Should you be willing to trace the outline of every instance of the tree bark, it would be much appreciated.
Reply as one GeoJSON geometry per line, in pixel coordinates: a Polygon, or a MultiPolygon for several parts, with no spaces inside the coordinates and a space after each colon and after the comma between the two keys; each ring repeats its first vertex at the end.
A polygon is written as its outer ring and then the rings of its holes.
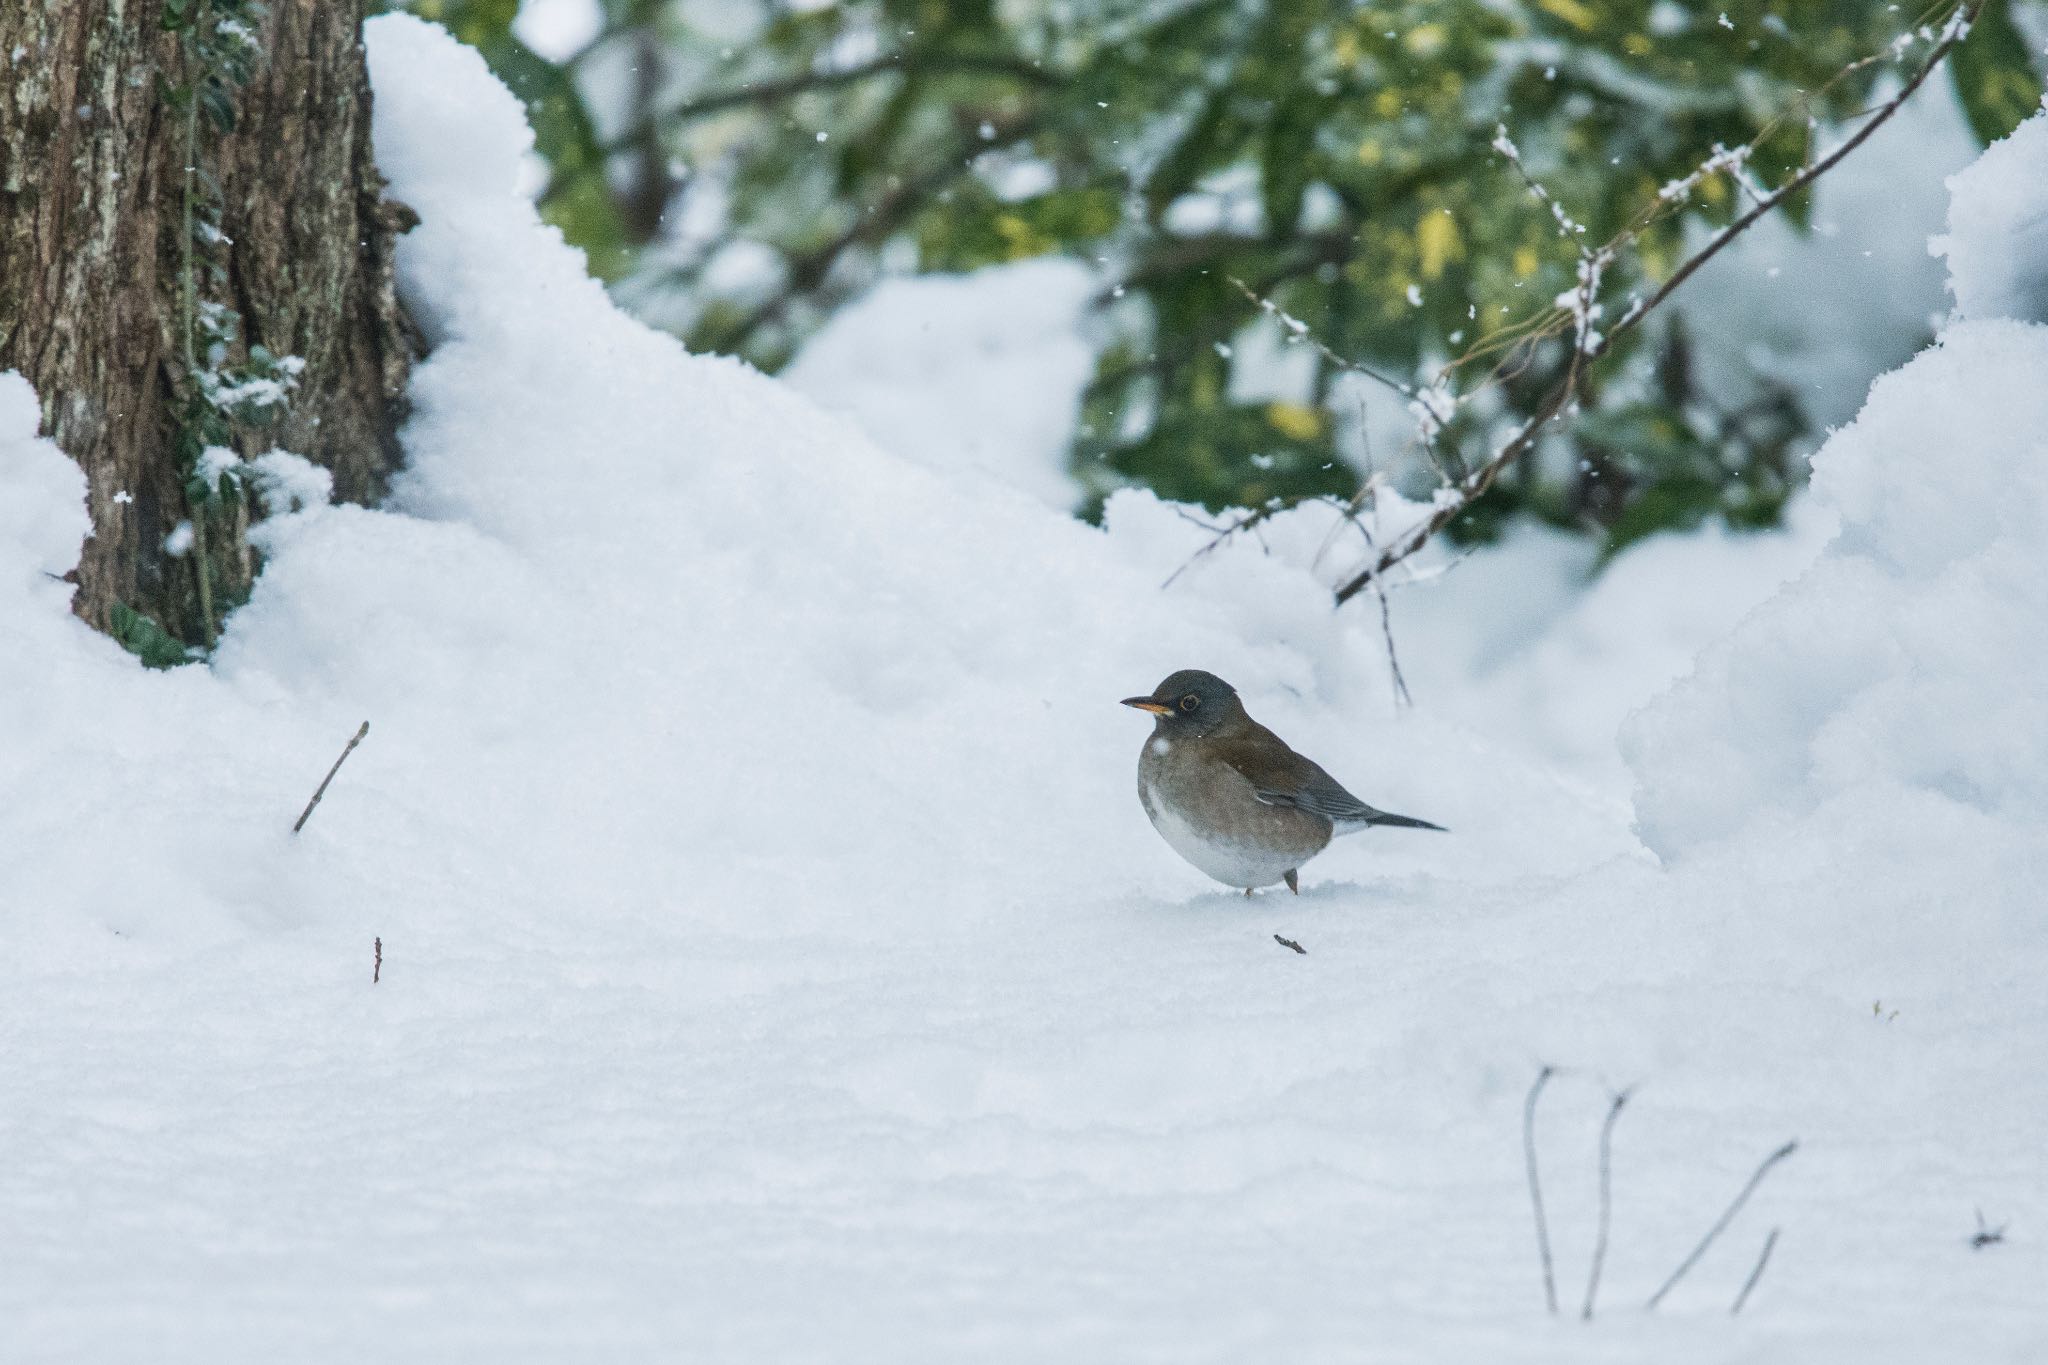
{"type": "MultiPolygon", "coordinates": [[[[213,70],[168,25],[165,0],[5,0],[0,3],[0,370],[20,370],[41,398],[44,431],[86,471],[93,528],[77,570],[76,613],[104,629],[120,603],[190,644],[210,641],[220,615],[246,595],[256,567],[244,534],[252,511],[242,496],[193,503],[188,497],[192,422],[180,413],[197,379],[185,360],[194,304],[239,314],[238,338],[201,357],[199,366],[239,366],[256,346],[305,362],[288,403],[267,427],[235,422],[222,442],[246,457],[283,447],[333,471],[337,497],[368,502],[380,495],[401,457],[396,437],[415,345],[394,293],[393,240],[411,214],[383,198],[370,144],[370,94],[360,36],[368,0],[272,0],[246,42],[254,66],[216,88],[233,119],[230,131],[178,102],[213,70]],[[197,519],[199,548],[179,556],[164,549],[174,526],[197,519]]],[[[231,0],[186,0],[175,6],[224,35],[239,9],[231,0]]]]}

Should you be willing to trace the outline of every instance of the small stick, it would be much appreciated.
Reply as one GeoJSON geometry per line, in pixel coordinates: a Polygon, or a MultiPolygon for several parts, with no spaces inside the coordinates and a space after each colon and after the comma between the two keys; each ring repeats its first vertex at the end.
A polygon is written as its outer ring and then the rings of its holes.
{"type": "Polygon", "coordinates": [[[1770,1232],[1763,1246],[1757,1261],[1735,1300],[1730,1311],[1731,1316],[1739,1315],[1750,1294],[1762,1276],[1780,1234],[1780,1228],[1774,1227],[1770,1232]]]}
{"type": "Polygon", "coordinates": [[[321,782],[293,827],[293,834],[300,832],[348,756],[369,732],[369,723],[366,719],[351,739],[321,782]]]}
{"type": "Polygon", "coordinates": [[[2000,1224],[1995,1229],[1988,1225],[1980,1209],[1976,1209],[1977,1231],[1970,1239],[1969,1244],[1973,1250],[1980,1250],[1987,1246],[2000,1244],[2004,1241],[2007,1224],[2000,1224]]]}
{"type": "Polygon", "coordinates": [[[1632,1086],[1615,1094],[1602,1126],[1599,1141],[1599,1198],[1597,1234],[1582,1312],[1582,1320],[1590,1321],[1594,1317],[1595,1301],[1608,1246],[1611,1211],[1611,1142],[1613,1130],[1622,1111],[1632,1094],[1632,1086]]]}
{"type": "Polygon", "coordinates": [[[373,985],[379,982],[381,974],[381,936],[373,938],[373,985]]]}
{"type": "Polygon", "coordinates": [[[1794,1153],[1798,1145],[1796,1140],[1788,1142],[1764,1159],[1731,1203],[1691,1253],[1647,1302],[1647,1308],[1654,1310],[1668,1293],[1693,1266],[1730,1223],[1763,1179],[1776,1164],[1794,1153]]]}
{"type": "Polygon", "coordinates": [[[1555,1072],[1555,1068],[1546,1064],[1540,1070],[1526,1097],[1524,1109],[1524,1145],[1525,1163],[1548,1310],[1554,1317],[1558,1311],[1553,1262],[1541,1190],[1537,1155],[1534,1138],[1535,1113],[1541,1093],[1555,1072]]]}
{"type": "Polygon", "coordinates": [[[1273,936],[1277,943],[1301,955],[1306,955],[1306,949],[1299,943],[1275,933],[1273,936]]]}

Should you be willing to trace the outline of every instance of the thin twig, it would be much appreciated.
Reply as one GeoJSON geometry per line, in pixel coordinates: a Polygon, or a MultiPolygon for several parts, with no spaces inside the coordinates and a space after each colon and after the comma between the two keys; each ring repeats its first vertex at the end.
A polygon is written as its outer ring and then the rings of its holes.
{"type": "Polygon", "coordinates": [[[314,809],[320,802],[329,785],[347,758],[368,733],[370,724],[366,719],[347,744],[314,793],[293,827],[293,834],[298,833],[307,822],[314,809]]]}
{"type": "Polygon", "coordinates": [[[1297,954],[1306,955],[1306,949],[1298,942],[1284,937],[1276,933],[1272,937],[1282,946],[1288,948],[1297,954]]]}
{"type": "Polygon", "coordinates": [[[1599,1195],[1597,1231],[1582,1312],[1582,1320],[1590,1321],[1594,1316],[1596,1298],[1608,1246],[1611,1215],[1611,1145],[1613,1130],[1622,1111],[1633,1093],[1632,1086],[1614,1095],[1600,1132],[1598,1155],[1599,1195]]]}
{"type": "Polygon", "coordinates": [[[1730,1316],[1738,1315],[1764,1272],[1780,1234],[1780,1228],[1774,1227],[1769,1233],[1753,1268],[1738,1294],[1730,1310],[1730,1316]]]}
{"type": "Polygon", "coordinates": [[[1646,1307],[1653,1311],[1668,1293],[1699,1260],[1731,1222],[1770,1170],[1797,1150],[1797,1140],[1788,1142],[1764,1159],[1752,1174],[1747,1182],[1693,1250],[1648,1301],[1646,1307]]]}
{"type": "Polygon", "coordinates": [[[2005,1235],[2008,1224],[2003,1223],[1994,1228],[1988,1225],[1980,1209],[1975,1210],[1977,1230],[1970,1239],[1969,1244],[1973,1250],[1980,1250],[1987,1246],[2001,1244],[2005,1239],[2005,1235]]]}
{"type": "MultiPolygon", "coordinates": [[[[1252,530],[1260,523],[1285,509],[1287,504],[1281,501],[1274,501],[1244,514],[1235,521],[1219,527],[1213,527],[1197,522],[1213,532],[1212,538],[1197,550],[1171,573],[1160,585],[1161,590],[1168,588],[1184,573],[1200,560],[1240,533],[1252,530]]],[[[1196,521],[1190,517],[1184,519],[1196,521]]]]}
{"type": "Polygon", "coordinates": [[[1067,83],[1068,76],[1001,53],[900,52],[887,54],[853,66],[803,72],[735,88],[702,94],[664,110],[656,111],[630,124],[600,150],[606,154],[632,144],[651,129],[692,120],[737,107],[775,103],[809,92],[835,88],[894,73],[911,75],[965,72],[1008,78],[1027,85],[1051,88],[1067,83]]]}
{"type": "Polygon", "coordinates": [[[1341,370],[1360,374],[1412,400],[1417,394],[1414,387],[1338,353],[1313,335],[1306,324],[1279,308],[1277,304],[1236,276],[1230,276],[1228,281],[1253,304],[1279,321],[1289,334],[1307,342],[1327,361],[1341,370]]]}
{"type": "Polygon", "coordinates": [[[1524,1146],[1525,1164],[1548,1311],[1554,1316],[1558,1313],[1554,1268],[1541,1189],[1538,1162],[1534,1137],[1535,1113],[1541,1093],[1555,1072],[1555,1068],[1544,1064],[1526,1096],[1524,1108],[1524,1146]]]}
{"type": "Polygon", "coordinates": [[[382,953],[381,948],[381,936],[373,938],[373,985],[380,981],[382,953]]]}
{"type": "MultiPolygon", "coordinates": [[[[1453,496],[1441,498],[1430,515],[1395,539],[1375,559],[1334,590],[1336,602],[1342,606],[1390,568],[1417,553],[1492,486],[1502,472],[1531,448],[1550,423],[1564,412],[1575,394],[1582,370],[1607,354],[1619,338],[1635,327],[1727,246],[1772,211],[1813,184],[1886,124],[1964,39],[1986,0],[1968,0],[1952,10],[1928,55],[1897,92],[1836,148],[1801,170],[1715,234],[1650,295],[1633,303],[1596,341],[1581,328],[1568,373],[1534,413],[1482,466],[1452,487],[1453,496]]],[[[1626,232],[1607,249],[1616,249],[1630,238],[1626,232]]]]}

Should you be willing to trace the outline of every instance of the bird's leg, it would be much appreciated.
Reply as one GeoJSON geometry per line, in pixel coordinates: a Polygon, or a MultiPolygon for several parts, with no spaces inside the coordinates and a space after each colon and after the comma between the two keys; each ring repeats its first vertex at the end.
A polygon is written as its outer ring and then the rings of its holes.
{"type": "Polygon", "coordinates": [[[1293,894],[1299,896],[1298,875],[1298,870],[1290,869],[1283,874],[1285,883],[1293,894]]]}
{"type": "Polygon", "coordinates": [[[1253,888],[1248,887],[1244,889],[1244,894],[1247,899],[1252,898],[1254,894],[1253,888]]]}

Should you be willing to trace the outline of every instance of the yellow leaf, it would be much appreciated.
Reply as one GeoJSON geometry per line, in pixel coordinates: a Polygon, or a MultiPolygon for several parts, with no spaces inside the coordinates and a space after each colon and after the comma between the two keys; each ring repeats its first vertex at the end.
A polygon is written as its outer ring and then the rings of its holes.
{"type": "Polygon", "coordinates": [[[1597,21],[1597,12],[1579,0],[1537,0],[1539,8],[1583,31],[1592,31],[1597,21]]]}
{"type": "Polygon", "coordinates": [[[1514,251],[1512,260],[1513,268],[1517,276],[1524,278],[1534,275],[1540,266],[1540,259],[1537,251],[1532,246],[1522,245],[1514,251]]]}
{"type": "Polygon", "coordinates": [[[1447,209],[1426,214],[1417,226],[1417,239],[1419,268],[1423,279],[1434,280],[1440,277],[1449,262],[1462,256],[1462,240],[1454,219],[1447,209]]]}
{"type": "Polygon", "coordinates": [[[1422,23],[1409,30],[1404,37],[1404,45],[1412,55],[1425,58],[1433,55],[1443,47],[1447,35],[1443,25],[1435,23],[1422,23]]]}
{"type": "Polygon", "coordinates": [[[1003,241],[1009,260],[1025,259],[1046,253],[1051,247],[1050,241],[1018,215],[1005,213],[997,217],[993,225],[1003,241]]]}
{"type": "Polygon", "coordinates": [[[1283,435],[1293,440],[1305,442],[1315,439],[1322,434],[1324,427],[1323,415],[1316,409],[1302,404],[1275,401],[1267,406],[1266,415],[1269,424],[1283,435]]]}

